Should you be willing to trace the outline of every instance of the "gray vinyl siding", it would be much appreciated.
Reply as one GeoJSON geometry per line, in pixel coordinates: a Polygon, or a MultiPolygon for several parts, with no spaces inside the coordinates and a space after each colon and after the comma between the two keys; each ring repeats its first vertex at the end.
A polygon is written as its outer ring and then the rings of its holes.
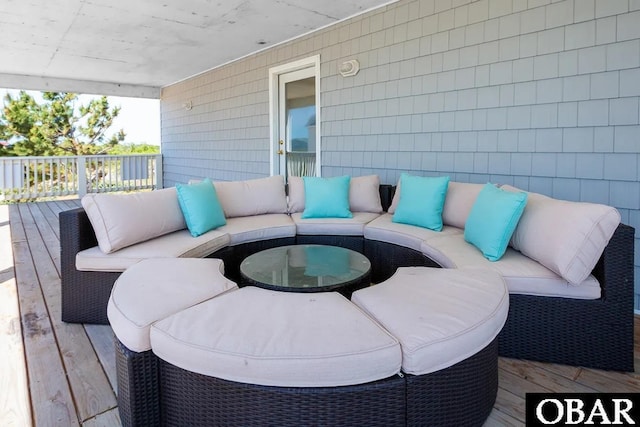
{"type": "MultiPolygon", "coordinates": [[[[395,183],[402,171],[425,175],[449,175],[456,181],[506,183],[562,199],[609,204],[619,209],[624,223],[640,228],[640,0],[421,0],[401,1],[205,73],[163,89],[161,104],[165,186],[207,176],[217,180],[247,179],[269,175],[269,68],[319,53],[321,58],[321,118],[322,170],[323,176],[379,174],[383,183],[395,183]],[[362,69],[357,76],[344,78],[337,73],[340,62],[357,58],[362,69]],[[194,109],[187,111],[182,104],[191,100],[194,109]]],[[[640,235],[636,240],[636,309],[640,309],[640,235]]]]}

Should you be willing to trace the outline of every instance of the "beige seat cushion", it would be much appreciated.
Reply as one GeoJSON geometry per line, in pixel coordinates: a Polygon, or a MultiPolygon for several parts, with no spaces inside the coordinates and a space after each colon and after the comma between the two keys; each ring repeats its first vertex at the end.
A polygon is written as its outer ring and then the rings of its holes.
{"type": "Polygon", "coordinates": [[[402,349],[402,370],[408,374],[420,375],[442,370],[470,357],[484,348],[494,340],[504,325],[508,314],[509,300],[505,283],[498,273],[487,270],[468,271],[421,267],[400,268],[390,279],[377,285],[354,292],[351,300],[375,319],[400,341],[402,349]]]}
{"type": "MultiPolygon", "coordinates": [[[[615,208],[599,204],[575,202],[554,199],[537,193],[528,193],[527,205],[511,239],[511,246],[558,274],[573,284],[580,284],[590,275],[621,220],[620,214],[615,208]]],[[[521,191],[513,187],[502,186],[509,191],[521,191]]]]}
{"type": "Polygon", "coordinates": [[[244,243],[281,238],[292,237],[296,236],[296,226],[292,219],[287,214],[265,214],[262,215],[228,218],[226,225],[218,228],[217,230],[222,233],[228,233],[230,237],[230,245],[236,245],[244,243]]]}
{"type": "Polygon", "coordinates": [[[353,218],[317,218],[301,219],[302,213],[292,213],[291,217],[296,226],[296,231],[298,235],[338,235],[363,236],[365,225],[377,218],[380,214],[365,212],[352,212],[353,218]]]}
{"type": "Polygon", "coordinates": [[[283,176],[271,176],[271,177],[239,181],[218,181],[213,183],[219,200],[223,208],[226,218],[249,216],[253,216],[263,214],[282,214],[287,213],[287,202],[283,176]]]}
{"type": "Polygon", "coordinates": [[[76,253],[76,269],[82,271],[122,272],[131,266],[145,259],[156,258],[200,258],[205,257],[230,244],[230,236],[217,230],[212,230],[198,237],[192,237],[188,230],[181,230],[130,246],[108,254],[101,251],[97,246],[76,253]]]}
{"type": "Polygon", "coordinates": [[[396,339],[349,301],[338,293],[298,293],[278,292],[252,287],[245,287],[190,308],[154,324],[151,331],[151,343],[154,353],[166,361],[187,370],[232,381],[272,386],[311,387],[328,387],[364,383],[389,377],[399,372],[401,361],[400,347],[396,339]]]}
{"type": "Polygon", "coordinates": [[[426,228],[410,225],[392,222],[393,215],[389,214],[383,214],[366,225],[364,231],[364,237],[367,239],[381,241],[407,247],[420,252],[422,242],[444,235],[453,234],[462,234],[463,231],[454,227],[446,226],[440,231],[434,231],[426,228]]]}
{"type": "Polygon", "coordinates": [[[83,197],[81,202],[93,227],[100,249],[105,253],[110,253],[131,245],[186,228],[186,224],[179,205],[175,188],[169,188],[160,190],[139,192],[127,194],[88,194],[83,197]]]}
{"type": "Polygon", "coordinates": [[[598,299],[601,295],[601,286],[592,274],[579,285],[574,285],[536,261],[511,248],[507,248],[505,254],[499,261],[493,262],[486,259],[476,247],[466,242],[462,235],[451,235],[432,239],[422,244],[422,252],[445,268],[476,268],[489,269],[497,272],[502,275],[508,287],[509,293],[540,296],[561,297],[579,299],[598,299]]]}
{"type": "Polygon", "coordinates": [[[191,306],[233,289],[237,289],[236,284],[223,276],[224,267],[222,261],[217,259],[148,259],[140,262],[125,271],[114,284],[107,308],[107,314],[114,333],[123,344],[132,351],[140,352],[150,350],[150,327],[152,323],[191,306]]]}

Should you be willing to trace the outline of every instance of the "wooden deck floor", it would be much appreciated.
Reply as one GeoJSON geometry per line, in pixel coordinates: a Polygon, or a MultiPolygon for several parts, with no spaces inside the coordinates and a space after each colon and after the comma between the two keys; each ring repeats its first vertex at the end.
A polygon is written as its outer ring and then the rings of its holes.
{"type": "MultiPolygon", "coordinates": [[[[0,205],[0,357],[0,426],[120,426],[115,393],[116,383],[112,332],[109,326],[66,324],[60,321],[60,270],[58,212],[79,206],[78,200],[0,205]]],[[[636,317],[636,372],[627,374],[501,358],[498,398],[486,425],[523,426],[525,417],[525,393],[533,392],[640,392],[640,321],[636,317]]]]}

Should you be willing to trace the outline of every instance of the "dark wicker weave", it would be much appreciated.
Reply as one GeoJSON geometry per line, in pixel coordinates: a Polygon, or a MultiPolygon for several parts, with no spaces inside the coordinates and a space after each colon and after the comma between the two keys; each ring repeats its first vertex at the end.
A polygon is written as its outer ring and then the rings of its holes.
{"type": "MultiPolygon", "coordinates": [[[[497,341],[495,340],[477,354],[446,369],[426,375],[395,376],[384,380],[354,386],[310,388],[263,386],[233,382],[188,371],[159,359],[161,420],[138,418],[135,424],[189,426],[362,426],[480,426],[486,420],[495,402],[498,384],[497,341]]],[[[156,394],[149,392],[150,403],[138,401],[128,406],[128,410],[137,410],[139,405],[149,408],[155,417],[156,394]]],[[[150,369],[137,365],[127,365],[135,369],[150,369]]],[[[125,414],[122,424],[127,425],[129,419],[125,414]]],[[[133,353],[135,357],[144,353],[133,353]]]]}
{"type": "Polygon", "coordinates": [[[620,225],[605,250],[593,273],[602,286],[602,297],[597,300],[583,300],[522,295],[510,295],[510,307],[507,322],[499,337],[500,355],[510,357],[610,370],[634,371],[634,318],[633,305],[634,271],[633,267],[634,247],[634,228],[624,225],[620,225]]]}
{"type": "Polygon", "coordinates": [[[59,213],[60,232],[62,320],[66,322],[108,324],[106,309],[108,300],[114,283],[121,273],[101,272],[85,272],[76,270],[76,254],[81,251],[96,246],[97,242],[93,229],[83,208],[72,209],[59,213]]]}
{"type": "Polygon", "coordinates": [[[462,426],[481,426],[489,415],[495,402],[498,388],[498,343],[496,339],[482,350],[469,358],[458,363],[446,369],[425,375],[406,375],[407,393],[407,426],[462,426]]]}
{"type": "Polygon", "coordinates": [[[372,283],[379,283],[391,277],[399,267],[423,266],[430,267],[439,267],[439,265],[418,251],[405,247],[385,242],[366,239],[364,255],[369,259],[372,265],[372,283]]]}
{"type": "Polygon", "coordinates": [[[395,186],[390,185],[386,184],[380,184],[379,191],[381,199],[381,205],[384,212],[388,211],[392,201],[395,191],[395,186]]]}
{"type": "Polygon", "coordinates": [[[272,387],[232,382],[187,371],[160,360],[162,425],[175,426],[289,426],[293,427],[308,426],[377,426],[384,427],[405,425],[405,380],[398,376],[368,384],[338,387],[305,388],[293,387],[272,387]]]}
{"type": "Polygon", "coordinates": [[[296,244],[316,244],[333,246],[337,246],[353,250],[360,253],[364,253],[364,240],[363,236],[330,235],[298,235],[296,238],[296,244]]]}
{"type": "Polygon", "coordinates": [[[240,273],[240,264],[245,258],[260,251],[280,246],[293,245],[296,241],[295,237],[288,237],[247,243],[226,247],[208,256],[210,258],[214,258],[221,259],[224,264],[224,273],[226,277],[240,285],[242,284],[242,277],[240,273]]]}
{"type": "Polygon", "coordinates": [[[134,352],[125,347],[116,337],[115,344],[116,355],[117,385],[118,389],[117,396],[120,417],[123,426],[139,426],[143,425],[154,426],[160,424],[159,377],[159,360],[152,351],[134,352]]]}

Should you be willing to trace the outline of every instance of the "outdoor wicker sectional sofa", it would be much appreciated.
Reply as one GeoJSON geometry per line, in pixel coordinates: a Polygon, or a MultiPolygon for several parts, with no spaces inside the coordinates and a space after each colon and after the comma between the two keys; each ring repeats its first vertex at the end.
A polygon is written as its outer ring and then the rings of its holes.
{"type": "MultiPolygon", "coordinates": [[[[509,315],[498,338],[500,355],[556,363],[624,371],[633,371],[633,270],[634,228],[615,222],[610,240],[601,230],[602,214],[588,220],[586,244],[591,254],[598,249],[594,241],[604,241],[606,245],[590,275],[576,286],[548,268],[510,247],[502,260],[491,263],[463,239],[462,228],[482,185],[450,182],[443,213],[444,229],[438,232],[392,222],[394,187],[380,185],[377,176],[351,178],[350,206],[355,215],[350,219],[303,220],[304,187],[301,180],[290,179],[287,200],[282,176],[239,182],[214,182],[227,220],[226,225],[196,238],[192,238],[178,219],[171,225],[166,217],[180,217],[174,189],[156,190],[152,200],[147,193],[123,196],[110,212],[102,209],[101,200],[109,195],[91,195],[82,200],[84,207],[60,213],[62,297],[62,319],[68,322],[107,323],[106,306],[114,282],[127,267],[147,258],[210,257],[223,259],[227,278],[239,282],[238,264],[248,255],[268,247],[299,243],[321,243],[345,246],[363,253],[371,260],[373,283],[387,280],[399,267],[420,266],[455,268],[489,268],[502,274],[509,288],[509,315]],[[141,215],[145,218],[114,233],[123,238],[107,248],[98,247],[98,237],[141,215]],[[97,213],[106,221],[104,229],[94,229],[88,215],[97,213]],[[162,231],[155,237],[135,244],[136,237],[147,232],[147,227],[162,231]]],[[[575,225],[575,218],[562,218],[564,212],[581,212],[594,208],[601,214],[603,206],[562,201],[554,215],[534,208],[559,201],[530,193],[530,199],[520,223],[548,227],[556,238],[575,225]]],[[[523,249],[523,237],[532,236],[532,230],[523,228],[514,234],[512,245],[523,249]]],[[[552,256],[582,249],[572,241],[552,249],[552,256]]],[[[606,211],[606,221],[615,221],[615,214],[606,211]]]]}

